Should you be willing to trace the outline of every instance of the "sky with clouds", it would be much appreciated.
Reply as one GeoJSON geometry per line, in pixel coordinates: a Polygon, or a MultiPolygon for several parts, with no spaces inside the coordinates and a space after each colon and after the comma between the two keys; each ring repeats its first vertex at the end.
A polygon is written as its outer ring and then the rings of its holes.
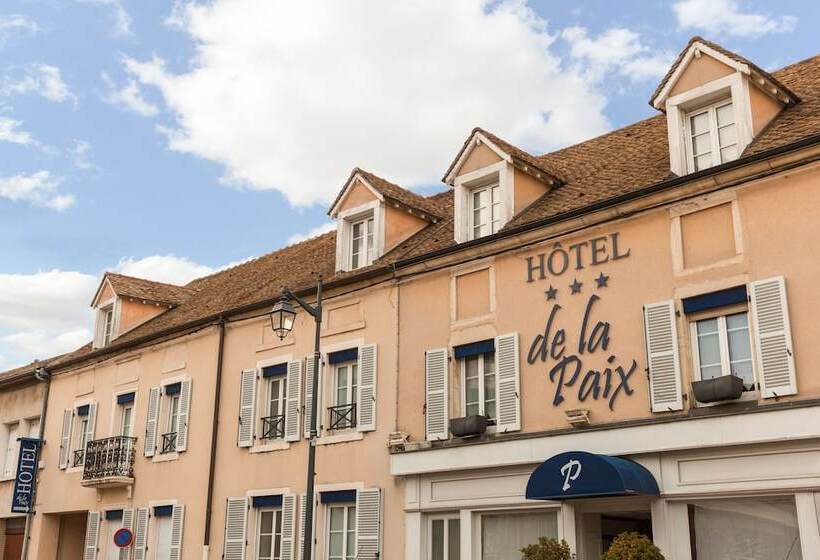
{"type": "Polygon", "coordinates": [[[774,69],[820,53],[814,23],[820,20],[820,4],[809,1],[778,3],[753,0],[493,1],[338,2],[257,0],[166,1],[118,0],[4,0],[0,5],[0,370],[76,348],[91,338],[92,318],[88,305],[104,269],[167,282],[181,283],[328,230],[327,206],[355,165],[426,194],[443,188],[439,178],[472,127],[482,126],[534,153],[549,152],[654,114],[646,100],[674,57],[692,35],[699,34],[747,56],[766,69],[774,69]]]}

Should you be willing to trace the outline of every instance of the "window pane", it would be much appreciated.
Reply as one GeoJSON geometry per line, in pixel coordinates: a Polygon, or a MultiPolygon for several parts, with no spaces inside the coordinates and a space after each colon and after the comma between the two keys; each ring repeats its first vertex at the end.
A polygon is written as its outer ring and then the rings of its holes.
{"type": "Polygon", "coordinates": [[[344,527],[344,508],[340,507],[332,507],[330,515],[330,531],[342,531],[344,527]]]}
{"type": "Polygon", "coordinates": [[[273,518],[273,512],[269,511],[261,512],[260,521],[260,532],[268,534],[272,532],[272,528],[273,526],[272,522],[273,518]]]}
{"type": "Polygon", "coordinates": [[[734,375],[742,378],[744,382],[745,390],[754,390],[754,378],[751,359],[745,361],[731,362],[731,373],[734,375]]]}
{"type": "Polygon", "coordinates": [[[538,537],[557,538],[557,512],[513,514],[487,515],[482,517],[481,529],[482,547],[482,560],[509,560],[521,557],[520,549],[528,545],[538,543],[538,537]]]}
{"type": "Polygon", "coordinates": [[[693,154],[695,155],[708,154],[711,150],[711,142],[709,133],[696,136],[694,136],[692,140],[693,146],[693,154]]]}
{"type": "Polygon", "coordinates": [[[473,403],[477,403],[479,399],[479,383],[477,378],[467,378],[466,383],[466,401],[468,405],[473,403]]]}
{"type": "Polygon", "coordinates": [[[737,159],[737,146],[729,146],[731,147],[724,148],[720,150],[721,156],[721,161],[722,163],[730,161],[737,159]]]}
{"type": "Polygon", "coordinates": [[[729,330],[727,333],[729,346],[730,360],[734,361],[750,359],[751,355],[749,332],[747,328],[743,328],[735,330],[729,330]]]}
{"type": "Polygon", "coordinates": [[[722,370],[720,364],[715,366],[711,366],[701,367],[701,379],[704,380],[713,379],[722,375],[722,370]]]}
{"type": "Polygon", "coordinates": [[[699,502],[692,505],[694,521],[691,530],[692,545],[697,554],[698,560],[724,560],[729,559],[760,560],[778,559],[787,560],[798,560],[802,558],[797,521],[796,508],[793,499],[751,499],[747,500],[714,500],[699,502]]]}
{"type": "Polygon", "coordinates": [[[331,533],[329,543],[330,553],[332,557],[336,558],[340,558],[342,554],[343,550],[343,533],[339,532],[340,533],[331,533]]]}
{"type": "Polygon", "coordinates": [[[444,520],[438,519],[434,519],[431,523],[431,560],[445,560],[444,553],[444,520]]]}
{"type": "Polygon", "coordinates": [[[448,522],[448,556],[447,560],[460,560],[460,519],[450,519],[448,522]]]}
{"type": "Polygon", "coordinates": [[[710,319],[702,320],[697,322],[697,330],[698,334],[717,333],[718,331],[718,321],[715,317],[715,319],[710,319]]]}
{"type": "Polygon", "coordinates": [[[728,125],[730,126],[721,127],[718,132],[719,136],[719,142],[721,147],[725,147],[736,144],[736,129],[734,125],[728,125]]]}
{"type": "Polygon", "coordinates": [[[722,126],[727,124],[734,123],[734,117],[733,108],[731,103],[718,107],[716,110],[716,114],[718,126],[722,126]]]}
{"type": "Polygon", "coordinates": [[[727,329],[731,330],[741,328],[748,328],[748,312],[743,312],[726,316],[727,329]]]}
{"type": "Polygon", "coordinates": [[[694,167],[695,171],[706,169],[712,166],[712,162],[711,155],[706,154],[701,156],[695,157],[694,162],[694,167]]]}
{"type": "Polygon", "coordinates": [[[691,132],[693,135],[702,133],[708,131],[709,127],[708,118],[708,112],[704,112],[697,115],[690,117],[691,132]]]}
{"type": "Polygon", "coordinates": [[[265,559],[271,558],[271,542],[272,540],[270,535],[260,535],[259,540],[259,553],[260,559],[264,558],[265,559]]]}

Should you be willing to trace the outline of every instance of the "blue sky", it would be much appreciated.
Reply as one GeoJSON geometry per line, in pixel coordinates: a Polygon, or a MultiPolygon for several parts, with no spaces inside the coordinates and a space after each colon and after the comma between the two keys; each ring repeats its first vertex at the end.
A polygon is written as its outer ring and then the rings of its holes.
{"type": "Polygon", "coordinates": [[[780,3],[739,0],[708,0],[592,2],[361,2],[331,3],[221,0],[205,3],[114,0],[3,0],[0,11],[0,369],[74,348],[89,338],[91,326],[87,306],[100,273],[106,269],[178,283],[268,251],[327,227],[326,207],[356,164],[423,193],[441,189],[439,178],[472,126],[481,125],[534,152],[548,151],[655,114],[646,101],[673,57],[693,34],[704,35],[772,70],[819,52],[815,23],[820,20],[820,4],[808,1],[780,3]]]}

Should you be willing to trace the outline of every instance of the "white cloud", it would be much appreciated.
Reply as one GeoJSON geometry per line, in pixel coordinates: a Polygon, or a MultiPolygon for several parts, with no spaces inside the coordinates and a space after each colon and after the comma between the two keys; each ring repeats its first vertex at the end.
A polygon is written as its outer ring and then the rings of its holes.
{"type": "Polygon", "coordinates": [[[109,91],[103,98],[105,102],[121,107],[145,117],[151,117],[156,115],[160,112],[157,107],[146,100],[143,96],[138,83],[133,79],[129,79],[125,86],[117,87],[108,75],[103,74],[103,79],[107,84],[109,91]]]}
{"type": "Polygon", "coordinates": [[[570,45],[570,57],[580,65],[580,69],[588,73],[594,80],[602,79],[607,73],[618,73],[634,81],[659,78],[665,74],[674,59],[674,52],[657,52],[642,43],[639,34],[626,28],[610,28],[594,38],[590,37],[586,28],[577,26],[564,29],[560,36],[570,45]]]}
{"type": "Polygon", "coordinates": [[[77,99],[63,79],[59,68],[45,64],[32,64],[24,68],[22,76],[15,78],[5,76],[0,84],[0,96],[8,97],[14,95],[37,94],[50,101],[58,103],[67,101],[71,101],[76,105],[77,99]]]}
{"type": "Polygon", "coordinates": [[[74,140],[71,150],[71,156],[75,167],[84,171],[99,171],[98,167],[91,159],[91,154],[92,148],[89,142],[82,140],[74,140]]]}
{"type": "Polygon", "coordinates": [[[78,3],[102,5],[108,7],[112,10],[114,19],[111,33],[114,35],[130,35],[132,19],[124,7],[121,0],[76,0],[78,3]]]}
{"type": "Polygon", "coordinates": [[[673,5],[679,26],[683,29],[698,29],[714,34],[721,34],[744,37],[760,36],[772,33],[779,33],[792,31],[797,23],[797,17],[786,15],[777,17],[767,14],[746,12],[737,0],[682,0],[673,5]]]}
{"type": "Polygon", "coordinates": [[[0,42],[10,35],[14,32],[20,30],[26,31],[30,34],[33,35],[37,33],[39,29],[36,22],[25,16],[20,14],[0,14],[0,42]]]}
{"type": "Polygon", "coordinates": [[[156,87],[177,119],[174,127],[166,130],[170,148],[222,163],[229,183],[247,188],[280,190],[292,203],[301,205],[332,200],[352,167],[357,165],[380,172],[406,186],[436,183],[472,127],[480,125],[535,152],[546,151],[602,133],[610,126],[603,112],[607,100],[587,76],[563,67],[551,48],[554,39],[541,19],[521,1],[395,3],[391,2],[261,2],[257,0],[217,0],[207,4],[178,4],[168,22],[187,31],[198,49],[188,71],[173,73],[160,58],[125,61],[126,70],[143,84],[156,87]]]}
{"type": "Polygon", "coordinates": [[[154,255],[138,259],[131,257],[121,259],[112,270],[126,275],[179,285],[184,285],[196,278],[210,274],[216,270],[208,266],[196,263],[186,258],[173,255],[154,255]]]}
{"type": "Polygon", "coordinates": [[[64,179],[52,175],[49,171],[42,170],[29,174],[21,174],[10,176],[0,176],[0,197],[16,202],[26,202],[36,206],[43,207],[58,211],[66,210],[75,204],[76,200],[73,195],[58,194],[57,190],[64,179]]]}
{"type": "Polygon", "coordinates": [[[35,141],[29,132],[22,130],[19,128],[23,123],[20,121],[10,118],[0,116],[0,141],[24,145],[30,145],[35,144],[35,141]]]}
{"type": "Polygon", "coordinates": [[[335,222],[329,222],[313,228],[306,233],[301,233],[292,235],[288,238],[287,245],[291,245],[333,231],[337,230],[337,226],[335,222]]]}

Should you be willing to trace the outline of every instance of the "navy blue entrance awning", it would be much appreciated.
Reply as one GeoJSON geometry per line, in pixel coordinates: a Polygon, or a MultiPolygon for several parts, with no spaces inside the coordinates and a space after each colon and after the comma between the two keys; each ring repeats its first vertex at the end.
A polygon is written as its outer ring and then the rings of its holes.
{"type": "Polygon", "coordinates": [[[659,495],[658,484],[651,473],[643,466],[633,461],[623,458],[578,451],[572,451],[555,455],[536,468],[529,478],[526,490],[526,499],[555,500],[597,497],[639,495],[659,495]]]}

